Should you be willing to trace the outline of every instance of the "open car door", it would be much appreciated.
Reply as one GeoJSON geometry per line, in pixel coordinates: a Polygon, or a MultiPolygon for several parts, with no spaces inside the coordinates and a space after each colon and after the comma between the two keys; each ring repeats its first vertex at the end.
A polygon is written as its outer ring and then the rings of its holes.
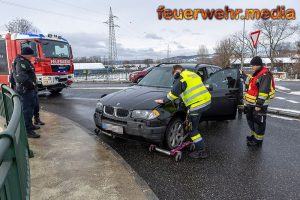
{"type": "Polygon", "coordinates": [[[235,119],[236,115],[239,96],[240,91],[239,88],[240,81],[239,80],[240,76],[238,68],[226,68],[216,72],[209,77],[204,83],[210,92],[212,96],[212,101],[211,106],[208,110],[203,113],[203,120],[230,120],[235,119]]]}

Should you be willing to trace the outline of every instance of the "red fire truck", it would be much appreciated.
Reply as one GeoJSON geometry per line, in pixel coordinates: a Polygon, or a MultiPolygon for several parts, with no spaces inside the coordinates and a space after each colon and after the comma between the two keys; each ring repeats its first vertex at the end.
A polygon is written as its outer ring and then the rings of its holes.
{"type": "Polygon", "coordinates": [[[0,83],[9,84],[9,74],[11,73],[12,63],[23,47],[30,47],[35,51],[34,56],[31,61],[35,68],[39,90],[48,90],[52,93],[58,93],[73,83],[74,75],[74,66],[72,60],[72,52],[71,47],[67,40],[59,36],[52,34],[45,35],[41,34],[21,33],[9,33],[1,34],[0,32],[0,83]]]}

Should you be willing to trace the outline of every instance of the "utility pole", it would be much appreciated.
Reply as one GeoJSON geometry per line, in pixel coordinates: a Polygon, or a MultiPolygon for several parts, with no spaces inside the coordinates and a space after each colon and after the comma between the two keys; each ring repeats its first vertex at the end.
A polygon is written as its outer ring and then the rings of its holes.
{"type": "Polygon", "coordinates": [[[108,24],[109,30],[109,38],[108,45],[109,49],[108,54],[108,65],[113,66],[115,63],[116,65],[117,57],[117,51],[116,42],[115,31],[115,27],[119,27],[118,25],[114,24],[114,18],[116,18],[118,17],[113,15],[111,7],[110,8],[109,18],[108,21],[107,21],[103,23],[108,24]]]}
{"type": "Polygon", "coordinates": [[[245,20],[244,18],[243,27],[243,39],[242,46],[242,50],[241,54],[242,52],[241,59],[241,68],[243,71],[244,63],[244,49],[245,43],[244,45],[245,33],[245,20]]]}

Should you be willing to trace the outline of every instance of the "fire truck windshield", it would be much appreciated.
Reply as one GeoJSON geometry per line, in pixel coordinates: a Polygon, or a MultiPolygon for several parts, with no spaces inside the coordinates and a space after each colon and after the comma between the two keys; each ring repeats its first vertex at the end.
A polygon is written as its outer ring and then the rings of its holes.
{"type": "Polygon", "coordinates": [[[49,58],[70,58],[70,47],[68,43],[57,41],[46,40],[42,40],[41,42],[42,46],[42,50],[44,55],[44,57],[49,58]]]}

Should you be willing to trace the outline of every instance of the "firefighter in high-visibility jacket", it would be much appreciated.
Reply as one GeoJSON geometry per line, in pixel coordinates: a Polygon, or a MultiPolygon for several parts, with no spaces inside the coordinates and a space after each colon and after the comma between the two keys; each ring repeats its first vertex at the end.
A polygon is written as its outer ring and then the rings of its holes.
{"type": "Polygon", "coordinates": [[[258,55],[252,59],[250,63],[254,72],[252,76],[248,76],[242,72],[247,88],[245,95],[244,94],[245,111],[248,124],[251,131],[250,136],[247,136],[247,146],[261,146],[264,138],[266,126],[266,118],[267,110],[269,103],[270,99],[274,98],[275,94],[275,86],[273,76],[267,68],[263,66],[262,60],[258,55]]]}
{"type": "Polygon", "coordinates": [[[170,100],[173,101],[180,97],[183,101],[185,105],[189,110],[189,121],[192,125],[192,130],[188,133],[191,139],[195,145],[195,150],[188,155],[193,158],[205,158],[209,156],[205,150],[205,145],[204,140],[200,134],[199,125],[202,113],[210,107],[211,101],[211,95],[203,83],[201,77],[195,73],[184,69],[181,65],[174,65],[173,68],[172,73],[174,77],[174,81],[172,89],[168,94],[165,99],[159,99],[155,101],[158,103],[164,103],[170,100]]]}

